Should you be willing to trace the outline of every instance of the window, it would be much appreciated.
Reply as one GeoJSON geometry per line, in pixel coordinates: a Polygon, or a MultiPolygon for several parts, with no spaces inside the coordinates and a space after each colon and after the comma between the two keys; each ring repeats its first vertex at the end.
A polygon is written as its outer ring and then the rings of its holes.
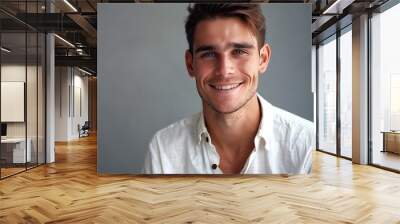
{"type": "Polygon", "coordinates": [[[349,26],[343,30],[340,39],[340,139],[341,147],[340,145],[341,156],[352,158],[352,37],[351,26],[349,26]]]}
{"type": "Polygon", "coordinates": [[[371,121],[372,159],[373,164],[393,169],[400,170],[400,64],[398,58],[398,54],[400,51],[400,31],[398,28],[398,21],[400,21],[400,4],[398,4],[381,13],[374,14],[371,20],[371,102],[370,100],[371,108],[371,121]]]}
{"type": "Polygon", "coordinates": [[[318,46],[318,146],[320,150],[336,154],[336,84],[336,36],[334,35],[318,46]]]}

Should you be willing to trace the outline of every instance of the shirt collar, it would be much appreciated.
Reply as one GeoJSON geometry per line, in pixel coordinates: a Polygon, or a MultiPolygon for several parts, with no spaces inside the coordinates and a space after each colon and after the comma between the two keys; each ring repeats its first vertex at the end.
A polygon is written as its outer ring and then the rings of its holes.
{"type": "Polygon", "coordinates": [[[275,114],[274,113],[274,107],[260,95],[257,92],[257,95],[259,102],[261,106],[261,111],[262,113],[258,131],[255,137],[259,136],[263,141],[266,147],[264,148],[269,149],[270,149],[271,143],[273,139],[274,135],[273,127],[275,114]]]}
{"type": "Polygon", "coordinates": [[[197,124],[197,129],[196,136],[198,140],[198,144],[200,144],[203,137],[203,136],[207,136],[208,138],[208,131],[205,124],[204,116],[203,112],[200,112],[197,124]]]}
{"type": "MultiPolygon", "coordinates": [[[[257,136],[261,138],[265,144],[266,148],[266,149],[270,149],[271,143],[272,138],[273,140],[273,132],[274,108],[270,103],[265,100],[262,96],[257,93],[257,97],[259,102],[261,106],[261,119],[258,131],[257,130],[256,138],[258,137],[257,136]]],[[[203,137],[209,137],[209,134],[205,124],[204,113],[200,111],[197,124],[196,135],[198,142],[198,144],[200,144],[203,137]]]]}

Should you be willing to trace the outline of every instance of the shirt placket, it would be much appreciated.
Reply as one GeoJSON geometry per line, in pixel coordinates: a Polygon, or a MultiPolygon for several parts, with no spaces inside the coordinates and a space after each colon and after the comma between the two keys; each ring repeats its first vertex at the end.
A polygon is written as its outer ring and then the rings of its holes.
{"type": "Polygon", "coordinates": [[[252,151],[252,152],[246,162],[246,163],[243,168],[241,172],[241,174],[245,174],[248,173],[253,164],[256,157],[257,157],[257,153],[260,149],[261,145],[260,144],[261,137],[260,136],[256,136],[254,140],[254,143],[255,147],[252,151]]]}
{"type": "Polygon", "coordinates": [[[206,143],[205,145],[208,157],[208,161],[210,162],[209,167],[210,170],[211,168],[211,173],[216,174],[222,174],[222,172],[219,167],[220,158],[218,154],[214,145],[212,144],[209,136],[206,136],[206,143]],[[215,170],[213,167],[216,165],[215,170]]]}

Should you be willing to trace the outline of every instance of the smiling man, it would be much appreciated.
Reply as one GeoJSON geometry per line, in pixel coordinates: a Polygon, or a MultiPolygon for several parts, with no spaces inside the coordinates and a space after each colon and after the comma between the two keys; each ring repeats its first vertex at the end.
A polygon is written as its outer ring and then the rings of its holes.
{"type": "Polygon", "coordinates": [[[312,150],[314,146],[314,131],[312,123],[297,116],[273,106],[260,96],[257,92],[260,75],[266,71],[271,55],[271,48],[265,41],[265,19],[259,6],[255,4],[195,4],[188,8],[189,14],[185,26],[189,48],[185,53],[185,61],[189,75],[195,80],[198,93],[202,100],[202,112],[177,122],[157,132],[149,144],[149,150],[145,160],[144,173],[151,174],[302,174],[311,172],[312,150]]]}

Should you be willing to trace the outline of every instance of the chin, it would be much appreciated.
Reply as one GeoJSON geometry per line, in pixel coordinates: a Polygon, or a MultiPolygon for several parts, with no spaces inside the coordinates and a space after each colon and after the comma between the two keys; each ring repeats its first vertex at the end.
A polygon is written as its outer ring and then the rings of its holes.
{"type": "Polygon", "coordinates": [[[219,105],[217,106],[211,105],[212,109],[217,112],[219,113],[228,114],[233,113],[239,110],[242,106],[240,105],[219,105]]]}

